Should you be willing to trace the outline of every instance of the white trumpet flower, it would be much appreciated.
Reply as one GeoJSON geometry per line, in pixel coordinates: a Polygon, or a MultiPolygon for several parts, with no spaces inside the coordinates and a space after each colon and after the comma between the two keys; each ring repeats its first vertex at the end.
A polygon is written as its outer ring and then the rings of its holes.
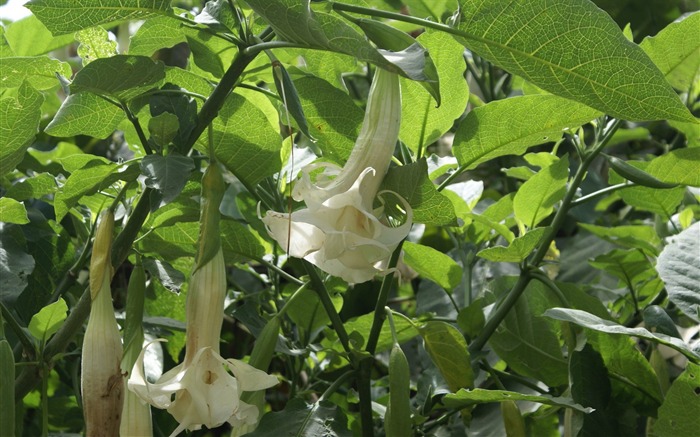
{"type": "Polygon", "coordinates": [[[182,363],[165,373],[153,384],[146,380],[143,363],[145,347],[137,360],[127,386],[142,399],[157,408],[165,409],[180,423],[170,436],[172,437],[185,430],[197,430],[204,426],[211,429],[227,422],[234,426],[253,425],[258,421],[258,409],[240,400],[241,392],[262,390],[277,385],[278,379],[239,360],[221,358],[219,351],[219,339],[223,318],[224,300],[226,292],[226,282],[223,253],[220,248],[212,258],[192,274],[187,300],[187,338],[185,359],[182,363]]]}
{"type": "Polygon", "coordinates": [[[391,227],[380,220],[383,208],[373,209],[375,197],[383,195],[378,190],[390,163],[398,137],[401,114],[401,93],[398,75],[377,68],[369,94],[367,107],[362,128],[350,157],[343,168],[327,163],[310,164],[302,169],[301,178],[296,184],[292,194],[295,200],[305,202],[306,208],[290,213],[268,211],[262,219],[269,233],[291,256],[305,259],[330,274],[340,277],[350,283],[361,283],[369,280],[386,269],[391,254],[408,233],[412,224],[412,210],[406,201],[398,196],[406,213],[406,220],[399,227],[391,227]],[[315,171],[321,169],[320,175],[315,171]]]}

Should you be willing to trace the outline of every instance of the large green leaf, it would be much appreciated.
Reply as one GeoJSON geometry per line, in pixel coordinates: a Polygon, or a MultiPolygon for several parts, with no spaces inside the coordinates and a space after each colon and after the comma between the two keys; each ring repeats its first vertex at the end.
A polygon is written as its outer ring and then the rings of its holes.
{"type": "Polygon", "coordinates": [[[0,137],[3,143],[0,149],[0,178],[14,169],[17,164],[21,162],[25,152],[37,133],[41,116],[40,108],[44,100],[43,96],[24,81],[17,91],[16,96],[8,96],[0,99],[0,137]]]}
{"type": "Polygon", "coordinates": [[[645,170],[653,176],[664,182],[692,186],[700,186],[700,171],[697,170],[700,168],[700,148],[695,147],[674,150],[652,160],[645,170]]]}
{"type": "Polygon", "coordinates": [[[30,177],[26,178],[12,185],[8,190],[6,194],[6,197],[14,199],[18,201],[22,201],[30,199],[39,199],[46,195],[53,194],[57,188],[56,178],[49,173],[40,173],[30,177]]]}
{"type": "Polygon", "coordinates": [[[170,17],[154,17],[145,21],[132,37],[129,47],[129,54],[134,55],[139,55],[150,56],[160,49],[173,47],[175,45],[186,41],[185,33],[183,31],[181,22],[170,17]]]}
{"type": "Polygon", "coordinates": [[[494,101],[472,110],[460,124],[455,134],[453,151],[461,166],[469,169],[497,157],[514,154],[522,154],[528,147],[560,139],[564,128],[575,128],[592,120],[601,115],[601,113],[585,105],[554,95],[530,95],[494,101]]]}
{"type": "Polygon", "coordinates": [[[652,333],[644,328],[629,328],[601,318],[587,312],[575,309],[559,308],[553,308],[547,310],[544,315],[554,319],[574,323],[587,328],[597,331],[612,334],[616,334],[640,337],[661,344],[663,344],[680,352],[687,357],[696,362],[700,362],[700,356],[685,343],[682,340],[659,333],[652,333]]]}
{"type": "Polygon", "coordinates": [[[664,282],[670,299],[681,311],[696,321],[700,321],[700,255],[700,223],[697,222],[676,236],[664,249],[659,256],[656,268],[661,278],[664,282]]]}
{"type": "Polygon", "coordinates": [[[0,222],[20,224],[25,224],[29,222],[25,205],[14,199],[7,197],[2,197],[0,200],[0,222]]]}
{"type": "MultiPolygon", "coordinates": [[[[293,300],[289,301],[288,307],[286,313],[295,325],[304,331],[307,340],[319,329],[329,324],[330,320],[319,299],[318,296],[314,290],[307,288],[300,292],[293,300]]],[[[341,294],[334,294],[331,299],[337,312],[340,311],[343,304],[343,299],[341,294]]]]}
{"type": "MultiPolygon", "coordinates": [[[[489,345],[513,370],[525,376],[535,378],[550,386],[558,386],[566,384],[568,380],[567,363],[563,356],[558,337],[555,331],[555,326],[541,317],[541,313],[550,306],[549,291],[538,283],[531,283],[489,340],[489,345]]],[[[502,277],[493,282],[490,286],[500,295],[505,294],[515,284],[515,279],[511,277],[502,277]]]]}
{"type": "Polygon", "coordinates": [[[461,281],[463,272],[462,268],[451,258],[447,255],[431,247],[406,241],[402,247],[404,254],[403,260],[407,265],[415,270],[424,278],[431,280],[443,288],[450,291],[457,287],[461,281]]]}
{"type": "Polygon", "coordinates": [[[43,24],[55,35],[68,33],[102,24],[110,23],[119,21],[144,19],[155,14],[162,14],[170,12],[170,0],[44,0],[33,0],[26,5],[43,24]]]}
{"type": "MultiPolygon", "coordinates": [[[[54,201],[54,205],[56,216],[56,220],[60,222],[67,213],[69,209],[78,203],[83,196],[89,195],[108,188],[117,181],[122,180],[129,181],[133,180],[139,175],[138,165],[120,165],[106,161],[95,156],[87,156],[91,158],[84,166],[72,172],[61,189],[57,193],[54,201]]],[[[65,169],[71,168],[68,163],[63,165],[65,169]]],[[[64,159],[62,162],[69,162],[64,159]]]]}
{"type": "Polygon", "coordinates": [[[498,0],[472,1],[461,1],[460,18],[455,37],[467,47],[497,65],[552,93],[581,102],[617,118],[636,120],[671,119],[681,121],[694,121],[693,117],[649,57],[636,45],[628,40],[614,21],[605,13],[588,0],[571,0],[564,2],[553,2],[549,0],[515,0],[506,4],[498,0]]]}
{"type": "Polygon", "coordinates": [[[108,32],[100,26],[96,26],[90,28],[81,30],[76,33],[76,40],[80,43],[77,50],[82,62],[83,67],[96,59],[109,57],[117,54],[117,43],[110,40],[108,32]]]}
{"type": "Polygon", "coordinates": [[[32,15],[12,23],[7,27],[6,36],[8,42],[15,56],[35,56],[45,54],[59,48],[71,43],[74,39],[72,34],[53,37],[46,27],[42,24],[36,16],[32,15]]]}
{"type": "Polygon", "coordinates": [[[467,388],[474,388],[474,377],[472,369],[470,356],[465,339],[458,329],[448,323],[440,321],[429,321],[420,327],[419,331],[424,341],[424,345],[426,350],[444,378],[452,392],[467,388]]]}
{"type": "Polygon", "coordinates": [[[698,402],[698,393],[700,393],[700,366],[689,362],[687,367],[683,373],[674,381],[666,395],[666,399],[658,411],[658,420],[654,423],[649,436],[654,437],[674,437],[695,435],[700,427],[700,416],[697,412],[698,402]]]}
{"type": "Polygon", "coordinates": [[[257,93],[243,92],[236,90],[227,99],[213,123],[213,131],[212,139],[215,153],[218,160],[228,169],[241,180],[253,186],[264,178],[277,172],[281,167],[281,158],[280,154],[282,139],[278,132],[272,125],[265,112],[270,103],[263,95],[257,93]]]}
{"type": "Polygon", "coordinates": [[[345,414],[335,404],[325,401],[309,404],[298,397],[290,400],[282,411],[268,413],[263,416],[256,430],[245,435],[252,437],[287,437],[310,436],[339,437],[348,437],[353,434],[347,429],[345,414]]]}
{"type": "Polygon", "coordinates": [[[356,105],[351,97],[325,81],[314,77],[303,77],[294,81],[311,134],[316,139],[316,143],[323,152],[324,156],[342,165],[350,155],[359,131],[364,115],[363,111],[356,105]]]}
{"type": "Polygon", "coordinates": [[[377,50],[359,33],[343,20],[334,15],[325,12],[315,11],[310,7],[309,0],[280,0],[276,1],[260,0],[249,0],[247,2],[255,12],[265,18],[281,39],[300,44],[306,47],[337,52],[350,55],[362,61],[370,62],[387,70],[415,80],[424,80],[428,79],[424,72],[425,64],[425,52],[418,44],[400,52],[389,52],[377,50]]]}
{"type": "MultiPolygon", "coordinates": [[[[362,347],[367,340],[374,321],[374,313],[372,312],[350,320],[344,324],[347,332],[351,334],[351,339],[353,336],[353,332],[357,333],[363,341],[356,346],[362,347]]],[[[399,343],[403,343],[417,336],[419,333],[415,325],[403,317],[395,317],[394,319],[397,338],[399,343]]],[[[383,323],[381,329],[375,350],[378,353],[390,350],[394,342],[392,332],[388,323],[383,323]]],[[[340,348],[339,341],[336,346],[340,348]]]]}
{"type": "Polygon", "coordinates": [[[640,46],[652,60],[673,86],[682,91],[687,91],[695,81],[700,80],[700,12],[694,12],[669,25],[653,37],[647,37],[641,42],[640,46]]]}
{"type": "Polygon", "coordinates": [[[593,410],[590,408],[586,408],[576,403],[571,398],[555,397],[548,395],[535,395],[503,390],[491,390],[476,388],[478,389],[468,390],[463,389],[453,394],[447,394],[443,399],[443,403],[450,408],[459,409],[478,404],[496,402],[500,402],[509,400],[514,401],[521,400],[574,409],[586,413],[593,410]]]}
{"type": "Polygon", "coordinates": [[[568,179],[568,159],[564,157],[551,165],[541,170],[522,185],[517,192],[514,198],[513,204],[515,216],[531,229],[552,213],[554,205],[563,198],[566,192],[566,183],[568,179]]]}
{"type": "Polygon", "coordinates": [[[582,405],[596,409],[583,417],[583,423],[581,431],[582,435],[593,435],[598,432],[605,436],[614,434],[613,425],[604,411],[609,402],[611,394],[611,384],[606,367],[600,354],[587,343],[583,348],[572,351],[569,363],[569,372],[571,383],[571,395],[574,401],[582,405]]]}
{"type": "Polygon", "coordinates": [[[644,225],[625,225],[613,227],[605,227],[583,223],[579,223],[579,226],[591,233],[607,241],[622,247],[640,248],[650,255],[658,255],[661,241],[653,227],[644,225]]]}
{"type": "Polygon", "coordinates": [[[641,251],[637,249],[621,250],[623,249],[615,249],[607,253],[598,256],[588,262],[594,267],[603,270],[624,282],[626,286],[632,287],[641,280],[648,278],[650,274],[655,275],[652,265],[646,255],[641,251]]]}
{"type": "Polygon", "coordinates": [[[3,58],[0,64],[0,83],[6,88],[18,87],[25,81],[38,90],[45,90],[57,86],[59,83],[56,77],[57,73],[65,77],[70,77],[72,73],[70,64],[43,56],[36,57],[15,57],[3,58]]]}
{"type": "Polygon", "coordinates": [[[449,198],[438,191],[432,181],[428,180],[427,169],[427,163],[424,158],[412,164],[390,168],[382,184],[382,189],[390,190],[399,194],[409,203],[413,210],[414,222],[439,225],[447,225],[454,224],[456,219],[453,205],[449,198]]]}
{"type": "Polygon", "coordinates": [[[122,101],[127,101],[150,89],[157,87],[158,83],[163,80],[165,76],[164,65],[144,56],[117,55],[107,58],[97,59],[90,63],[77,73],[71,85],[71,93],[89,92],[112,97],[122,101]]]}
{"type": "Polygon", "coordinates": [[[47,125],[45,132],[50,135],[60,137],[68,137],[82,134],[91,136],[95,138],[105,138],[113,133],[121,121],[125,118],[125,114],[120,108],[92,93],[79,93],[68,96],[64,101],[52,121],[47,125]]]}
{"type": "Polygon", "coordinates": [[[441,32],[429,32],[421,35],[417,40],[429,50],[440,78],[442,101],[439,107],[421,84],[407,80],[402,80],[402,116],[400,138],[414,151],[422,150],[439,138],[453,126],[454,120],[460,117],[465,111],[470,90],[464,77],[464,71],[466,67],[463,56],[463,47],[448,35],[441,32]]]}
{"type": "MultiPolygon", "coordinates": [[[[634,186],[619,190],[616,194],[620,196],[627,204],[639,210],[648,211],[658,214],[664,218],[669,219],[677,209],[683,199],[685,188],[681,186],[673,188],[663,189],[653,188],[642,186],[634,186]]],[[[666,179],[690,179],[694,178],[688,164],[693,164],[691,162],[674,159],[676,157],[671,154],[671,158],[665,160],[666,164],[660,163],[660,168],[670,173],[680,173],[685,170],[691,173],[684,173],[676,177],[666,174],[662,177],[666,179]],[[680,163],[687,164],[684,166],[681,164],[680,172],[675,169],[675,165],[680,163]]],[[[651,174],[648,170],[652,163],[641,161],[627,161],[626,164],[651,174]]],[[[624,179],[614,171],[610,171],[608,180],[610,185],[624,182],[624,179]]],[[[651,175],[658,180],[661,178],[651,175]]],[[[679,149],[682,150],[693,150],[691,149],[679,149]]],[[[654,173],[660,173],[658,170],[654,173]]]]}

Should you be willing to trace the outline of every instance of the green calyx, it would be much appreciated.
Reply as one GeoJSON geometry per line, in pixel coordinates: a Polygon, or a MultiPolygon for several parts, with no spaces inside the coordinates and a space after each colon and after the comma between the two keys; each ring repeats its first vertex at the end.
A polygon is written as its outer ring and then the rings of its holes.
{"type": "Polygon", "coordinates": [[[221,243],[219,226],[220,216],[219,207],[223,198],[226,188],[220,168],[217,163],[211,163],[206,169],[202,178],[201,203],[200,228],[194,272],[212,259],[218,251],[221,243]]]}

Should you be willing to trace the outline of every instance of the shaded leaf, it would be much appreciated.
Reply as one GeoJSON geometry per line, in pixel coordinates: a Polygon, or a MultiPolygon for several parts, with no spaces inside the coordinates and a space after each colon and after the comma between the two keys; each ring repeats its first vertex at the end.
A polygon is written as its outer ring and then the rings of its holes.
{"type": "Polygon", "coordinates": [[[686,435],[694,435],[700,427],[700,415],[697,414],[698,398],[700,391],[700,365],[689,363],[683,373],[674,381],[666,395],[666,399],[658,411],[658,419],[654,424],[650,436],[655,437],[674,437],[686,435]]]}
{"type": "Polygon", "coordinates": [[[16,226],[0,223],[0,257],[0,299],[7,305],[14,306],[18,297],[26,287],[28,282],[28,278],[35,267],[35,261],[33,257],[27,253],[24,239],[20,230],[16,226]]]}
{"type": "Polygon", "coordinates": [[[167,289],[178,294],[182,285],[185,281],[185,275],[166,261],[154,258],[144,257],[142,260],[144,269],[153,277],[157,278],[162,285],[167,289]]]}
{"type": "Polygon", "coordinates": [[[474,387],[474,377],[472,369],[470,356],[465,339],[457,328],[445,322],[439,321],[428,321],[420,327],[419,331],[424,341],[425,348],[447,383],[451,391],[456,392],[461,389],[474,387]]]}
{"type": "Polygon", "coordinates": [[[583,223],[579,223],[579,226],[591,233],[611,243],[624,247],[639,248],[652,255],[657,255],[659,252],[659,248],[661,241],[653,227],[642,225],[624,225],[613,227],[605,227],[583,223]]]}
{"type": "Polygon", "coordinates": [[[673,238],[661,253],[658,259],[656,268],[661,278],[664,282],[670,299],[681,311],[696,321],[700,321],[700,255],[700,223],[695,223],[673,238]]]}
{"type": "Polygon", "coordinates": [[[547,0],[536,0],[511,2],[505,5],[499,0],[475,1],[460,1],[460,19],[455,37],[467,47],[505,70],[520,76],[551,93],[583,103],[617,118],[632,120],[648,120],[671,119],[682,121],[694,121],[692,117],[662,74],[640,47],[628,40],[611,17],[588,0],[576,0],[552,3],[547,0]]]}
{"type": "Polygon", "coordinates": [[[348,437],[353,434],[347,429],[345,414],[335,404],[325,401],[309,404],[299,398],[293,398],[286,405],[283,411],[264,414],[256,430],[245,435],[252,437],[320,436],[329,437],[348,437]]]}
{"type": "Polygon", "coordinates": [[[554,319],[574,323],[587,328],[606,333],[640,337],[661,344],[663,344],[678,351],[693,361],[700,362],[700,355],[691,350],[689,346],[679,339],[658,333],[654,334],[643,328],[629,328],[607,320],[602,319],[594,315],[581,310],[561,308],[553,308],[546,311],[544,315],[554,319]]]}

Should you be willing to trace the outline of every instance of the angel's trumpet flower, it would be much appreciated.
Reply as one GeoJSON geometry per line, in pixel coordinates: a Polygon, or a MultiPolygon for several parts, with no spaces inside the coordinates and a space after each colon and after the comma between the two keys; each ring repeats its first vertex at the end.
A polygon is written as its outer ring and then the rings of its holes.
{"type": "Polygon", "coordinates": [[[406,219],[399,227],[391,227],[380,220],[383,208],[373,209],[375,198],[383,193],[378,191],[393,155],[399,132],[401,113],[401,92],[397,74],[378,69],[371,87],[362,128],[350,157],[343,168],[330,163],[315,163],[304,167],[292,193],[294,200],[303,201],[307,207],[290,214],[270,211],[262,218],[270,234],[291,256],[305,259],[329,274],[338,276],[351,283],[366,282],[385,270],[392,252],[407,235],[412,225],[412,210],[405,200],[398,196],[406,213],[406,219]]]}

